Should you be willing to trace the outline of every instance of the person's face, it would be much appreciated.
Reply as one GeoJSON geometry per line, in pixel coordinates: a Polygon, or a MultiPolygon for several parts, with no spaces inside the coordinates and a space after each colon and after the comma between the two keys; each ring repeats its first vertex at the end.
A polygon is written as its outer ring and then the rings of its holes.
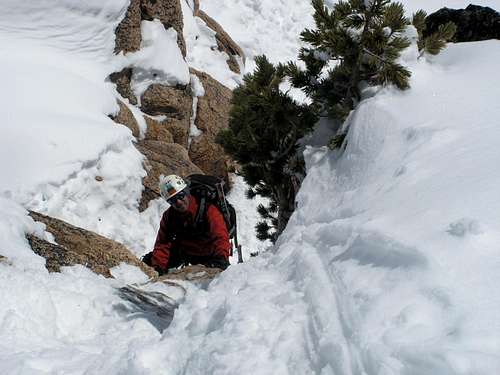
{"type": "Polygon", "coordinates": [[[166,201],[176,210],[180,212],[187,212],[189,207],[189,198],[187,194],[183,191],[182,191],[178,193],[178,194],[171,198],[166,201]]]}

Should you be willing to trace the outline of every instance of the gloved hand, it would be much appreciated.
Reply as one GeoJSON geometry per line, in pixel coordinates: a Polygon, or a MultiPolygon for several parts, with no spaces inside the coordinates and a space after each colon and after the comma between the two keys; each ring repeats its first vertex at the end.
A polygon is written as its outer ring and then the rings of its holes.
{"type": "Polygon", "coordinates": [[[150,252],[146,254],[141,258],[142,262],[151,267],[153,267],[152,262],[152,258],[153,252],[150,252]]]}
{"type": "Polygon", "coordinates": [[[227,258],[220,256],[216,257],[214,257],[208,262],[207,262],[206,266],[210,268],[219,268],[223,270],[225,270],[230,264],[227,258]]]}
{"type": "Polygon", "coordinates": [[[167,273],[168,273],[168,269],[163,269],[158,266],[154,265],[153,266],[152,260],[153,252],[150,252],[143,256],[141,260],[147,265],[153,268],[158,272],[159,276],[161,276],[167,273]]]}
{"type": "Polygon", "coordinates": [[[168,273],[168,269],[163,269],[157,266],[155,266],[154,269],[158,272],[159,276],[160,276],[164,275],[168,273]]]}

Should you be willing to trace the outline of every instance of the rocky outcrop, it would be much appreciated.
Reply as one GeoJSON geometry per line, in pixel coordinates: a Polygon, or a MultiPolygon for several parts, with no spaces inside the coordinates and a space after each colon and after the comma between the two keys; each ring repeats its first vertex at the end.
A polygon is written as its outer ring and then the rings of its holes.
{"type": "Polygon", "coordinates": [[[53,235],[57,244],[54,244],[30,234],[26,235],[34,252],[43,257],[47,260],[46,265],[47,269],[51,272],[59,272],[61,266],[69,266],[79,264],[86,266],[96,273],[100,274],[106,277],[111,277],[110,268],[117,266],[122,262],[139,267],[144,273],[150,277],[156,277],[156,272],[151,268],[146,265],[135,256],[123,245],[92,232],[71,225],[61,220],[49,217],[36,212],[30,211],[30,216],[36,221],[43,222],[46,226],[46,230],[53,235]]]}
{"type": "Polygon", "coordinates": [[[139,207],[145,209],[151,199],[159,198],[160,194],[158,185],[160,175],[179,174],[177,175],[186,176],[193,173],[203,173],[190,159],[187,150],[180,145],[173,143],[169,143],[158,141],[148,141],[144,141],[138,142],[137,147],[140,152],[146,157],[145,167],[147,174],[143,181],[145,188],[139,207]]]}
{"type": "Polygon", "coordinates": [[[121,52],[128,53],[138,51],[140,48],[141,38],[141,29],[140,25],[141,21],[141,15],[140,6],[141,0],[131,0],[131,1],[124,18],[115,30],[115,46],[114,53],[117,54],[121,52]]]}
{"type": "Polygon", "coordinates": [[[129,100],[130,104],[137,105],[137,100],[131,88],[131,84],[132,74],[133,73],[132,68],[126,68],[121,71],[113,73],[109,77],[110,81],[116,84],[117,90],[120,95],[125,98],[129,100]]]}
{"type": "Polygon", "coordinates": [[[192,96],[189,88],[180,88],[157,84],[153,84],[145,91],[141,98],[141,109],[143,112],[153,116],[161,115],[165,115],[171,118],[175,118],[181,120],[186,120],[188,124],[192,113],[192,96]]]}
{"type": "Polygon", "coordinates": [[[120,108],[119,113],[115,116],[111,116],[112,120],[127,127],[131,130],[134,137],[139,138],[140,134],[140,130],[137,122],[134,116],[131,111],[126,104],[118,100],[118,104],[120,108]]]}
{"type": "Polygon", "coordinates": [[[183,35],[183,18],[180,0],[131,0],[129,7],[123,19],[115,30],[115,54],[122,52],[126,53],[138,51],[142,40],[140,24],[142,20],[152,21],[154,19],[160,20],[166,29],[172,27],[177,33],[177,43],[183,55],[186,56],[186,47],[183,35]]]}
{"type": "Polygon", "coordinates": [[[229,114],[231,103],[232,94],[231,90],[227,88],[211,77],[208,74],[191,69],[191,73],[196,75],[200,80],[204,88],[205,95],[198,98],[195,126],[204,133],[192,140],[189,150],[189,155],[192,161],[203,170],[204,173],[218,176],[223,178],[228,182],[227,169],[227,163],[228,159],[224,152],[223,148],[215,142],[216,136],[221,129],[227,129],[229,125],[229,114]]]}
{"type": "MultiPolygon", "coordinates": [[[[121,71],[111,74],[109,78],[115,84],[120,95],[142,111],[147,125],[145,133],[136,146],[145,157],[145,167],[147,174],[143,181],[144,189],[139,206],[141,211],[147,208],[149,202],[159,196],[158,184],[160,175],[175,174],[183,176],[194,173],[212,174],[223,178],[229,182],[228,173],[228,159],[220,146],[214,142],[219,129],[225,129],[228,125],[231,91],[207,74],[191,69],[191,73],[197,75],[204,87],[205,95],[197,98],[195,124],[202,134],[189,141],[191,123],[193,116],[193,94],[190,85],[173,87],[160,84],[151,84],[140,97],[136,97],[131,88],[133,68],[127,67],[121,71]]],[[[182,37],[183,18],[180,0],[131,0],[127,13],[116,30],[116,45],[115,52],[133,52],[139,50],[141,42],[140,20],[160,20],[166,28],[174,28],[180,38],[177,42],[185,55],[185,45],[182,37]]],[[[199,9],[199,2],[195,1],[194,15],[200,17],[215,32],[219,50],[226,52],[230,58],[228,65],[235,72],[240,72],[240,62],[245,59],[243,52],[216,21],[199,9]]],[[[139,125],[126,102],[119,102],[120,110],[113,120],[130,128],[134,136],[138,139],[140,134],[139,125]]]]}
{"type": "Polygon", "coordinates": [[[426,28],[423,34],[425,38],[437,31],[439,26],[451,21],[457,26],[457,30],[452,40],[454,42],[464,42],[479,41],[491,39],[500,39],[500,14],[496,11],[488,7],[484,7],[470,4],[466,9],[455,9],[443,8],[434,13],[430,14],[426,19],[426,28]]]}
{"type": "Polygon", "coordinates": [[[211,135],[215,135],[222,129],[226,129],[229,124],[229,114],[231,106],[232,91],[207,74],[191,68],[190,72],[198,77],[202,84],[205,92],[205,94],[198,99],[196,118],[195,125],[201,130],[211,135]]]}
{"type": "Polygon", "coordinates": [[[147,160],[146,168],[148,173],[143,184],[159,194],[158,184],[160,175],[178,174],[184,176],[194,173],[203,173],[196,165],[192,163],[185,148],[177,144],[158,141],[142,141],[137,143],[137,148],[146,156],[147,160]]]}
{"type": "Polygon", "coordinates": [[[174,139],[172,134],[170,131],[167,123],[161,122],[145,115],[145,119],[147,124],[147,130],[145,136],[145,140],[149,140],[160,141],[168,143],[174,143],[174,139]]]}
{"type": "Polygon", "coordinates": [[[8,259],[5,257],[0,255],[0,263],[8,263],[8,259]]]}
{"type": "Polygon", "coordinates": [[[176,143],[182,146],[187,149],[188,145],[189,129],[190,125],[188,121],[180,120],[173,118],[167,118],[161,122],[168,130],[172,134],[174,143],[176,143]]]}
{"type": "MultiPolygon", "coordinates": [[[[46,267],[49,272],[60,272],[61,267],[70,266],[77,264],[85,265],[87,260],[86,256],[77,252],[68,249],[62,246],[60,246],[39,238],[31,234],[27,234],[26,236],[33,251],[38,255],[46,259],[46,267]]],[[[93,269],[94,272],[102,274],[103,269],[95,270],[93,269]]],[[[106,277],[110,276],[109,271],[106,277]]]]}
{"type": "MultiPolygon", "coordinates": [[[[182,143],[182,146],[187,145],[188,133],[188,120],[183,121],[175,119],[165,119],[161,121],[146,115],[144,117],[147,127],[146,133],[144,135],[143,140],[159,141],[169,143],[182,143]],[[177,139],[173,139],[175,134],[177,139]]],[[[118,104],[120,108],[118,114],[110,117],[114,122],[127,126],[132,132],[133,136],[139,139],[140,137],[140,130],[136,118],[126,104],[118,100],[118,104]]]]}
{"type": "Polygon", "coordinates": [[[141,0],[141,16],[143,20],[148,20],[159,19],[167,29],[171,27],[175,29],[177,33],[177,42],[184,57],[186,56],[186,47],[183,35],[183,15],[180,1],[185,1],[183,0],[141,0]]]}
{"type": "Polygon", "coordinates": [[[200,136],[192,141],[189,152],[190,157],[193,163],[194,163],[202,169],[203,173],[217,176],[224,179],[229,184],[228,168],[227,157],[224,155],[223,150],[220,146],[214,143],[206,136],[200,136]]]}
{"type": "MultiPolygon", "coordinates": [[[[141,110],[146,113],[152,116],[164,116],[164,120],[158,121],[160,125],[150,122],[154,127],[149,134],[154,134],[157,130],[164,129],[172,135],[172,141],[187,148],[190,124],[190,120],[192,115],[192,103],[193,99],[191,95],[190,87],[182,88],[171,87],[158,84],[153,84],[146,90],[141,98],[141,110]]],[[[153,135],[145,138],[155,140],[153,135]]]]}
{"type": "Polygon", "coordinates": [[[238,45],[227,33],[220,24],[200,9],[199,0],[194,0],[194,8],[193,15],[203,20],[209,28],[213,30],[216,34],[215,35],[219,51],[226,52],[230,59],[227,62],[229,68],[235,73],[240,74],[241,72],[240,66],[237,57],[239,57],[244,64],[245,60],[245,56],[243,50],[238,45]]]}
{"type": "MultiPolygon", "coordinates": [[[[160,175],[176,174],[184,176],[188,174],[202,172],[190,159],[187,151],[190,121],[192,114],[192,97],[189,87],[183,88],[170,87],[156,84],[149,87],[141,98],[141,110],[148,115],[144,116],[147,125],[147,129],[143,139],[135,145],[145,157],[145,167],[147,174],[143,181],[144,188],[139,205],[139,210],[143,211],[147,208],[150,201],[159,197],[158,181],[160,175]],[[149,116],[160,116],[155,118],[149,116]]],[[[137,122],[128,107],[123,103],[119,102],[120,108],[118,115],[112,117],[115,122],[123,124],[131,129],[134,135],[138,139],[139,129],[137,122]]]]}

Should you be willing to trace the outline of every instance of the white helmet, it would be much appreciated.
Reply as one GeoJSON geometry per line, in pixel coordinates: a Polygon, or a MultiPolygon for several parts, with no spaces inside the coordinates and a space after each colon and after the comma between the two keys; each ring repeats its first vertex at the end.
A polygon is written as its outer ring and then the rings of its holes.
{"type": "Polygon", "coordinates": [[[167,200],[171,198],[183,190],[187,187],[187,185],[184,180],[180,177],[176,175],[171,175],[167,176],[160,176],[160,193],[163,198],[167,200]]]}

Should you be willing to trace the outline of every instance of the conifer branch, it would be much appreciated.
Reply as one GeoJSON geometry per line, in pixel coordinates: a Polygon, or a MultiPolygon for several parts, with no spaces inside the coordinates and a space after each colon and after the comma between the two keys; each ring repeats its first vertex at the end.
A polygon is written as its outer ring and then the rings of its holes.
{"type": "Polygon", "coordinates": [[[365,47],[363,48],[363,52],[364,52],[377,59],[383,62],[384,63],[388,63],[388,60],[385,59],[372,52],[365,47]]]}

